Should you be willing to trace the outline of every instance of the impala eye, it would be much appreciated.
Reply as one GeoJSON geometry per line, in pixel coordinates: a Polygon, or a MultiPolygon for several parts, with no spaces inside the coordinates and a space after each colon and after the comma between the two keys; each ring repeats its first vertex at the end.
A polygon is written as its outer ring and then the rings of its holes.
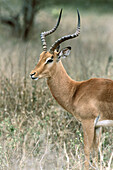
{"type": "Polygon", "coordinates": [[[52,63],[53,62],[53,58],[49,58],[46,60],[46,64],[52,63]]]}

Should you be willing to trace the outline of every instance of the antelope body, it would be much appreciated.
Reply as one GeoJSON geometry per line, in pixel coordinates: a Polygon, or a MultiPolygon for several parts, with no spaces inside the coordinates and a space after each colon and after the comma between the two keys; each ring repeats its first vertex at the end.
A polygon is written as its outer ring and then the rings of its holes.
{"type": "MultiPolygon", "coordinates": [[[[84,81],[76,81],[71,79],[66,72],[66,71],[63,66],[61,60],[62,57],[65,57],[69,55],[71,48],[72,47],[67,47],[59,51],[59,44],[69,39],[71,39],[77,37],[80,33],[80,16],[78,11],[77,9],[78,15],[78,23],[76,31],[74,34],[65,36],[59,39],[50,47],[49,51],[47,51],[47,48],[45,38],[48,35],[54,32],[57,28],[60,22],[62,11],[61,9],[61,11],[56,25],[52,30],[45,32],[41,33],[41,38],[43,45],[43,51],[40,55],[40,58],[38,63],[35,68],[35,69],[32,70],[30,74],[32,79],[39,80],[37,79],[43,78],[47,78],[47,83],[53,96],[62,107],[76,117],[77,120],[81,122],[83,128],[84,138],[84,144],[85,160],[86,158],[85,165],[86,169],[90,168],[89,167],[89,160],[91,148],[94,147],[94,148],[97,154],[100,135],[101,131],[101,127],[106,126],[113,126],[113,81],[109,79],[98,78],[94,78],[84,81]]],[[[97,159],[97,155],[95,155],[96,157],[97,159]]]]}

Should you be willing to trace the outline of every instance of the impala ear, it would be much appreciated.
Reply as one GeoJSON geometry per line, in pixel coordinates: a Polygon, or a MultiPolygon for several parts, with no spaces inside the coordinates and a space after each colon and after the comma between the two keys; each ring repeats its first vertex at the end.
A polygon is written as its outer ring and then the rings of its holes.
{"type": "Polygon", "coordinates": [[[70,53],[71,49],[70,45],[69,47],[63,48],[58,54],[58,61],[62,56],[64,58],[68,56],[70,53]]]}

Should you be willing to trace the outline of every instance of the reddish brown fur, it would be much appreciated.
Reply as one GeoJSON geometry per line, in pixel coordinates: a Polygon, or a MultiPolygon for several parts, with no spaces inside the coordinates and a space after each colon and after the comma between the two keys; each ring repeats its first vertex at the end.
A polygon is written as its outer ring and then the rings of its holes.
{"type": "Polygon", "coordinates": [[[40,59],[36,67],[31,73],[31,75],[35,72],[37,73],[33,76],[35,77],[44,78],[42,77],[47,77],[47,83],[53,96],[62,107],[75,116],[77,120],[81,122],[83,128],[84,136],[84,149],[86,160],[86,169],[88,169],[89,160],[89,156],[91,148],[94,144],[96,149],[97,148],[99,141],[99,132],[97,135],[96,133],[94,121],[99,114],[100,118],[99,120],[113,120],[113,81],[109,79],[97,78],[90,79],[85,81],[80,81],[80,82],[72,80],[67,74],[63,66],[61,61],[57,62],[56,61],[57,57],[57,53],[55,51],[53,56],[54,58],[54,62],[49,66],[44,64],[47,58],[52,56],[52,54],[43,52],[40,56],[40,59]]]}

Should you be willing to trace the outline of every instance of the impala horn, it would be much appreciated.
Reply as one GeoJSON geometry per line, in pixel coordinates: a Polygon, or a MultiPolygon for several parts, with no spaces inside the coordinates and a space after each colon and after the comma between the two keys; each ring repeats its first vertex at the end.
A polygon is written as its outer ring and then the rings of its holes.
{"type": "Polygon", "coordinates": [[[41,39],[43,47],[43,49],[46,53],[47,51],[47,46],[45,38],[46,36],[54,32],[58,27],[60,23],[62,13],[62,9],[61,9],[57,23],[55,26],[56,27],[53,27],[50,31],[42,32],[41,35],[41,39]]]}
{"type": "Polygon", "coordinates": [[[65,41],[71,39],[72,39],[76,37],[80,34],[80,15],[78,10],[77,8],[78,19],[78,23],[76,31],[74,34],[68,35],[62,37],[56,41],[55,42],[50,48],[49,51],[51,53],[55,52],[54,51],[59,45],[60,44],[65,41]]]}

